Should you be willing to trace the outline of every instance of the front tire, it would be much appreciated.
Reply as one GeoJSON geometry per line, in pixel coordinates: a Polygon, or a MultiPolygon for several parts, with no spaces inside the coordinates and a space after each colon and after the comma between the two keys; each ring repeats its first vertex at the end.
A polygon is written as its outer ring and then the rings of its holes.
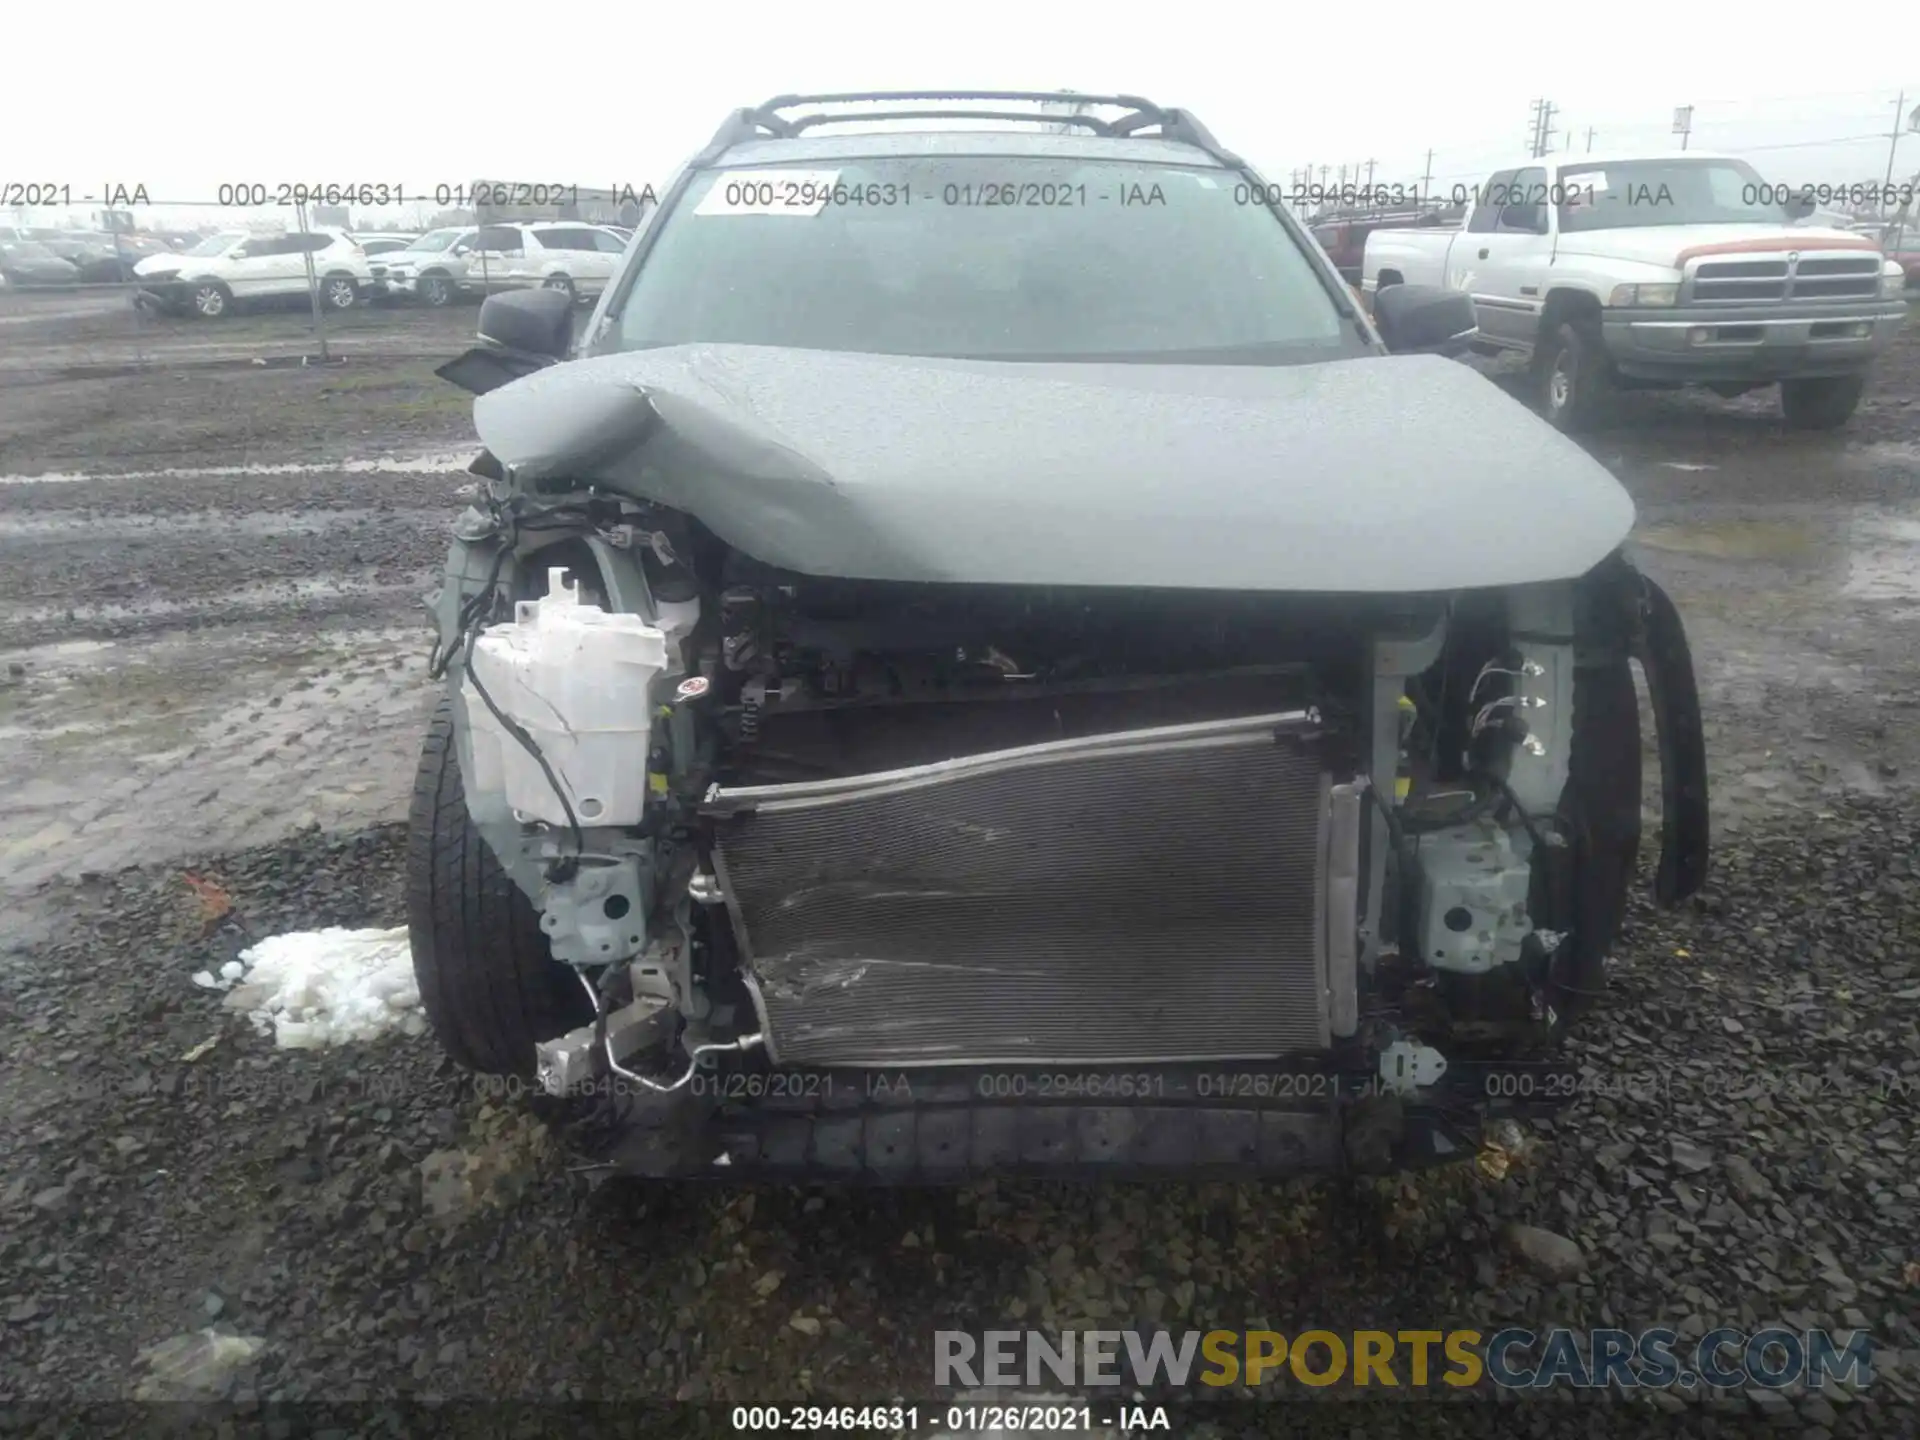
{"type": "Polygon", "coordinates": [[[335,312],[351,309],[357,303],[359,296],[357,283],[351,275],[336,273],[325,276],[321,284],[321,298],[326,308],[335,312]]]}
{"type": "Polygon", "coordinates": [[[406,857],[408,924],[414,969],[429,1024],[445,1051],[462,1067],[488,1074],[527,1076],[534,1072],[536,1042],[559,1035],[593,1018],[584,990],[568,967],[553,960],[533,906],[502,868],[468,814],[459,766],[452,699],[442,697],[430,720],[411,802],[406,857]]]}
{"type": "Polygon", "coordinates": [[[1546,420],[1565,433],[1578,433],[1592,428],[1607,416],[1614,393],[1612,369],[1599,338],[1589,326],[1565,321],[1556,326],[1537,353],[1534,368],[1538,407],[1546,420]]]}
{"type": "Polygon", "coordinates": [[[455,295],[455,288],[450,277],[439,274],[421,276],[417,286],[417,294],[422,303],[431,308],[442,308],[451,303],[455,295]]]}
{"type": "Polygon", "coordinates": [[[223,283],[216,281],[203,281],[195,284],[192,290],[190,299],[191,309],[196,316],[203,319],[222,319],[233,311],[233,297],[230,291],[223,283]]]}
{"type": "Polygon", "coordinates": [[[1787,427],[1799,430],[1830,430],[1841,427],[1852,417],[1864,394],[1865,376],[1852,375],[1782,381],[1780,389],[1781,406],[1787,427]]]}
{"type": "Polygon", "coordinates": [[[543,283],[543,288],[563,292],[568,295],[569,300],[577,302],[578,296],[575,285],[571,278],[565,275],[554,275],[547,278],[543,283]]]}

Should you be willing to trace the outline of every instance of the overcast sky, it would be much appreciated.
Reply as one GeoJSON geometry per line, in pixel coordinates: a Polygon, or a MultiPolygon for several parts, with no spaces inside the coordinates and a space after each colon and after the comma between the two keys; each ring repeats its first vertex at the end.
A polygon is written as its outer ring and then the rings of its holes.
{"type": "MultiPolygon", "coordinates": [[[[1773,179],[1824,182],[1881,178],[1902,85],[1908,111],[1920,105],[1920,28],[1909,5],[1846,6],[1827,29],[1821,12],[1616,0],[1607,4],[1389,5],[1126,7],[978,1],[930,6],[823,2],[809,5],[359,7],[295,16],[274,9],[187,13],[133,8],[106,22],[124,38],[94,44],[64,5],[25,5],[9,16],[7,81],[0,91],[0,180],[72,184],[76,210],[105,183],[145,183],[153,200],[214,199],[220,182],[404,182],[410,195],[476,177],[598,185],[659,183],[711,134],[727,109],[785,92],[947,85],[1130,92],[1193,109],[1219,137],[1277,180],[1304,164],[1376,163],[1375,182],[1418,180],[1431,146],[1435,187],[1474,177],[1524,149],[1531,101],[1545,94],[1580,150],[1593,126],[1595,150],[1674,148],[1673,107],[1694,105],[1693,147],[1744,151],[1773,179]]],[[[1920,171],[1920,133],[1901,143],[1898,178],[1920,171]]]]}

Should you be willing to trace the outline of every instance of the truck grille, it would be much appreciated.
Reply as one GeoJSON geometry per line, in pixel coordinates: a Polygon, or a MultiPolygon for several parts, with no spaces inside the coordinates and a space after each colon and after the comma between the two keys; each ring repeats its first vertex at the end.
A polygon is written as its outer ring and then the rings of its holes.
{"type": "Polygon", "coordinates": [[[1700,262],[1692,275],[1692,300],[1701,303],[1762,303],[1801,300],[1876,298],[1882,261],[1878,253],[1846,255],[1700,262]]]}
{"type": "MultiPolygon", "coordinates": [[[[1327,873],[1353,874],[1358,832],[1356,824],[1329,824],[1342,799],[1309,743],[1311,719],[1295,713],[1140,730],[1026,747],[843,780],[710,791],[706,809],[717,819],[714,860],[775,1062],[787,1065],[1106,1063],[1270,1057],[1329,1044],[1327,873]]],[[[1331,925],[1336,952],[1351,947],[1352,891],[1335,886],[1347,909],[1331,925]]]]}

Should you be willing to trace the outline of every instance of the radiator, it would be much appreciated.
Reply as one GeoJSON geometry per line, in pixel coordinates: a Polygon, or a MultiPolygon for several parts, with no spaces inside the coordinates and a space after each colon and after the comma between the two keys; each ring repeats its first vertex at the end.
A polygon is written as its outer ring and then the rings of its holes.
{"type": "Polygon", "coordinates": [[[713,862],[773,1059],[783,1065],[866,1065],[1114,1063],[1255,1058],[1325,1048],[1338,986],[1352,987],[1353,886],[1357,791],[1333,782],[1311,742],[1313,716],[1291,713],[1124,732],[987,753],[901,770],[807,783],[711,789],[704,806],[714,822],[713,862]],[[1329,995],[1328,951],[1335,956],[1335,994],[1329,995]]]}

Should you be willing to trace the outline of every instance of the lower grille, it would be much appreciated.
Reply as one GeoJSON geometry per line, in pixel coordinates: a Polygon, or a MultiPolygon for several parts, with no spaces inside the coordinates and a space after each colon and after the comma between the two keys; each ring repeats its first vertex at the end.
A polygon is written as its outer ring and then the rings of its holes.
{"type": "MultiPolygon", "coordinates": [[[[707,808],[717,821],[714,859],[775,1062],[791,1065],[1106,1063],[1253,1058],[1326,1047],[1329,1036],[1326,903],[1330,832],[1355,847],[1358,826],[1329,827],[1331,777],[1308,743],[1310,719],[1297,713],[1136,731],[1028,747],[844,780],[711,791],[707,808]]],[[[1335,857],[1339,874],[1353,874],[1352,857],[1335,857]]]]}

